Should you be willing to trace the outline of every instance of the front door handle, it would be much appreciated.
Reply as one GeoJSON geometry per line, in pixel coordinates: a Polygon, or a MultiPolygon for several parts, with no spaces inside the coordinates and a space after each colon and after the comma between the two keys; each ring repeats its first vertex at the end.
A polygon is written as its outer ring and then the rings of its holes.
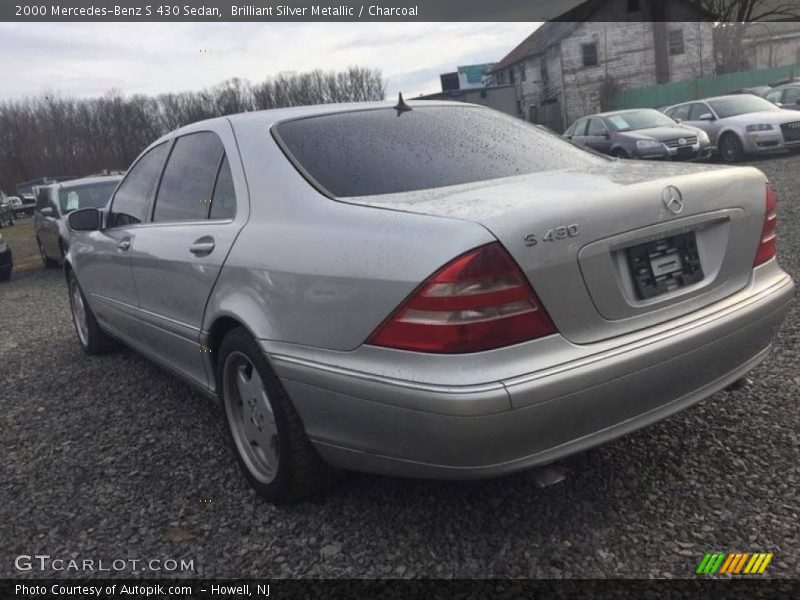
{"type": "Polygon", "coordinates": [[[191,245],[189,249],[191,253],[197,256],[204,256],[210,254],[214,250],[215,246],[214,239],[208,236],[206,236],[197,240],[191,245]]]}
{"type": "Polygon", "coordinates": [[[118,243],[117,248],[122,251],[127,251],[130,249],[131,243],[131,238],[124,238],[118,243]]]}

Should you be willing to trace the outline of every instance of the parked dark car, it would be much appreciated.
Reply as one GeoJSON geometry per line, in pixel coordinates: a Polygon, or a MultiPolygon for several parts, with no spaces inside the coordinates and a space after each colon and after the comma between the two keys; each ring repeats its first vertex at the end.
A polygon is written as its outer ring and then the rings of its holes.
{"type": "Polygon", "coordinates": [[[794,82],[772,88],[765,96],[766,99],[782,108],[796,110],[800,110],[800,82],[794,82]]]}
{"type": "Polygon", "coordinates": [[[62,263],[69,245],[70,233],[65,217],[74,210],[85,208],[104,208],[120,180],[121,176],[108,176],[77,179],[56,183],[38,188],[36,208],[34,215],[34,225],[36,240],[43,263],[47,266],[56,266],[62,263]]]}
{"type": "Polygon", "coordinates": [[[15,214],[12,202],[10,198],[5,198],[0,201],[0,228],[2,228],[10,225],[14,225],[15,221],[15,214]]]}
{"type": "Polygon", "coordinates": [[[632,109],[591,115],[578,120],[563,134],[565,138],[607,154],[623,158],[633,158],[675,160],[697,160],[710,156],[710,144],[708,136],[699,128],[680,124],[655,109],[632,109]]]}
{"type": "Polygon", "coordinates": [[[0,281],[5,281],[9,280],[13,268],[12,253],[10,248],[0,233],[0,281]]]}

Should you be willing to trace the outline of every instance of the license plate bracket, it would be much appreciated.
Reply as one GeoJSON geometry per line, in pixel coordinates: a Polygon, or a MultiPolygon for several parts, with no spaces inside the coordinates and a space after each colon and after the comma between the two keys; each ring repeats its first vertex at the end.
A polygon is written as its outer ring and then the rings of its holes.
{"type": "Polygon", "coordinates": [[[627,258],[637,297],[641,300],[650,299],[700,281],[704,278],[694,231],[663,239],[634,246],[626,249],[627,258]]]}

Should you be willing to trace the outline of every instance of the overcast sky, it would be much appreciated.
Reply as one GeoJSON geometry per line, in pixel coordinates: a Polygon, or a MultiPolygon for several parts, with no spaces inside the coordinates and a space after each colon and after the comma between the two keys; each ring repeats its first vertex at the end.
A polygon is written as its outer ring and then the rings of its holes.
{"type": "Polygon", "coordinates": [[[438,73],[454,70],[457,66],[497,61],[534,30],[539,23],[169,23],[21,23],[1,23],[0,34],[0,98],[7,99],[53,91],[67,95],[90,96],[103,94],[114,88],[128,94],[172,92],[198,89],[237,76],[256,82],[281,72],[344,68],[353,65],[381,68],[391,96],[401,91],[410,96],[439,91],[438,73]]]}

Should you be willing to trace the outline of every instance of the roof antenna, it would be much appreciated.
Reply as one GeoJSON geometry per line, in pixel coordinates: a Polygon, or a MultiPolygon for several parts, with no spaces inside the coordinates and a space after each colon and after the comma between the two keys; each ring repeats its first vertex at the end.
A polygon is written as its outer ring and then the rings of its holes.
{"type": "Polygon", "coordinates": [[[399,93],[399,97],[398,102],[393,108],[398,111],[398,116],[403,112],[411,111],[413,108],[406,104],[403,98],[402,93],[399,93]]]}

